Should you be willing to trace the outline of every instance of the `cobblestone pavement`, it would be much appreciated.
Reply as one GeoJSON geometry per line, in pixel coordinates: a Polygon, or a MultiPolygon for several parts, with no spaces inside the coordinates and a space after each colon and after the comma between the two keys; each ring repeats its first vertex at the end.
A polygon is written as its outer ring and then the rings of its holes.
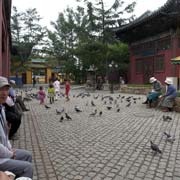
{"type": "Polygon", "coordinates": [[[133,95],[135,97],[142,97],[135,102],[132,101],[131,105],[127,107],[128,102],[123,99],[132,95],[122,94],[120,98],[118,93],[111,95],[114,99],[111,105],[109,100],[101,100],[102,95],[110,95],[105,92],[101,92],[91,93],[91,97],[72,97],[81,91],[75,90],[72,91],[71,100],[67,102],[62,97],[52,105],[48,104],[51,108],[47,109],[36,100],[27,103],[27,107],[31,110],[24,113],[20,130],[18,131],[19,139],[13,141],[14,147],[24,148],[29,150],[33,153],[34,173],[34,180],[163,180],[180,180],[180,142],[179,138],[180,130],[180,114],[175,112],[162,113],[159,109],[149,109],[141,103],[145,100],[145,96],[133,95]],[[72,120],[64,120],[60,122],[61,115],[56,115],[56,109],[60,109],[64,107],[68,115],[72,116],[72,120]],[[157,144],[162,151],[162,155],[152,153],[150,146],[150,140],[157,144]],[[163,132],[167,132],[173,135],[177,138],[174,143],[167,142],[163,132]],[[172,117],[172,121],[166,122],[162,120],[162,115],[168,115],[172,117]],[[75,104],[84,111],[76,113],[74,109],[75,104]],[[97,113],[94,117],[88,115],[95,111],[97,108],[97,113]],[[120,112],[117,112],[118,107],[116,107],[115,100],[120,107],[120,112]],[[91,104],[92,99],[96,105],[94,108],[91,104]],[[107,106],[113,107],[108,111],[107,106]],[[102,111],[102,115],[98,116],[100,111],[102,111]],[[122,95],[126,97],[121,100],[122,95]]]}

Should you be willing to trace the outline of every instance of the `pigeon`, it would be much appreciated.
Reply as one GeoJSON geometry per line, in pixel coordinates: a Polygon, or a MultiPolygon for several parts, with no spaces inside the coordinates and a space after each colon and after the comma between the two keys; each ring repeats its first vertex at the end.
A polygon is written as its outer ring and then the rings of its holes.
{"type": "Polygon", "coordinates": [[[154,144],[151,140],[150,142],[151,144],[151,148],[155,153],[159,153],[162,154],[162,152],[159,148],[158,145],[154,144]]]}
{"type": "Polygon", "coordinates": [[[167,121],[167,119],[165,115],[162,116],[163,121],[167,121]]]}
{"type": "Polygon", "coordinates": [[[65,115],[67,120],[72,120],[72,119],[66,112],[65,115]]]}
{"type": "Polygon", "coordinates": [[[91,101],[91,105],[94,106],[96,106],[93,101],[91,101]]]}
{"type": "Polygon", "coordinates": [[[165,137],[166,135],[166,141],[171,142],[169,143],[173,143],[175,141],[175,137],[170,135],[171,134],[169,134],[165,132],[164,133],[165,137]]]}
{"type": "Polygon", "coordinates": [[[172,120],[172,117],[168,116],[166,116],[166,119],[171,120],[172,120]]]}
{"type": "Polygon", "coordinates": [[[100,117],[102,115],[102,111],[100,111],[99,114],[100,117]]]}
{"type": "Polygon", "coordinates": [[[95,96],[94,95],[94,99],[98,99],[99,95],[95,96]]]}
{"type": "Polygon", "coordinates": [[[107,106],[107,109],[110,110],[113,108],[111,106],[107,106]]]}
{"type": "Polygon", "coordinates": [[[46,109],[49,109],[50,107],[46,105],[44,105],[46,109]]]}
{"type": "Polygon", "coordinates": [[[59,121],[60,122],[61,122],[65,119],[64,118],[62,115],[59,121]]]}
{"type": "Polygon", "coordinates": [[[126,106],[126,107],[130,107],[131,103],[130,101],[126,106]]]}
{"type": "Polygon", "coordinates": [[[63,108],[60,110],[56,109],[56,114],[59,115],[64,112],[64,108],[63,108]]]}
{"type": "Polygon", "coordinates": [[[97,112],[97,109],[95,109],[95,111],[88,116],[90,117],[91,116],[95,116],[97,112]]]}
{"type": "Polygon", "coordinates": [[[76,112],[82,112],[82,110],[80,110],[78,106],[75,106],[74,108],[76,112]]]}
{"type": "Polygon", "coordinates": [[[169,116],[162,115],[164,116],[162,116],[163,120],[164,121],[168,121],[168,122],[172,120],[173,119],[169,116]]]}

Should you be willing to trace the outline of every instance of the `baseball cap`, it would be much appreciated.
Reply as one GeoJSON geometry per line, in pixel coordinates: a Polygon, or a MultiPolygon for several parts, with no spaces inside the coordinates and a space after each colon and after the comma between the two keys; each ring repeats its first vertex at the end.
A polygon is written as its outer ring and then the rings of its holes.
{"type": "Polygon", "coordinates": [[[10,86],[10,84],[8,82],[7,78],[6,78],[2,76],[0,76],[0,88],[6,86],[10,86]]]}

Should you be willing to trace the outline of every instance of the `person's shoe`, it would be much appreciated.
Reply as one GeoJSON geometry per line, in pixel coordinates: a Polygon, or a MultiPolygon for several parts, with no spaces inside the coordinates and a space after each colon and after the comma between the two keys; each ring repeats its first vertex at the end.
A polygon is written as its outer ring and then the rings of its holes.
{"type": "Polygon", "coordinates": [[[146,101],[141,104],[148,104],[148,102],[146,101]]]}
{"type": "Polygon", "coordinates": [[[30,111],[30,109],[26,109],[28,108],[24,109],[24,111],[30,111]]]}
{"type": "Polygon", "coordinates": [[[169,112],[169,109],[163,109],[162,112],[169,112]]]}

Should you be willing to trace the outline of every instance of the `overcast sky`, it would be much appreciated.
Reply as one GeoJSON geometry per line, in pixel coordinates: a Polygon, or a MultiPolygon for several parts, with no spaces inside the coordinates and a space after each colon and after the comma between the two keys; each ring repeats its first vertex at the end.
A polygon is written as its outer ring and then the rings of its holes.
{"type": "MultiPolygon", "coordinates": [[[[76,0],[46,0],[12,0],[12,5],[17,7],[18,11],[24,11],[29,8],[36,8],[39,15],[43,18],[41,21],[42,25],[50,27],[50,21],[56,21],[59,12],[63,12],[64,8],[65,10],[67,6],[71,7],[75,7],[77,4],[76,0]]],[[[167,1],[168,0],[136,0],[137,4],[134,13],[136,16],[137,17],[144,13],[145,11],[150,10],[157,10],[160,6],[164,5],[167,1]]],[[[111,7],[109,6],[115,1],[113,0],[104,0],[107,6],[111,7]]],[[[126,4],[133,1],[134,0],[124,0],[126,4]]]]}

